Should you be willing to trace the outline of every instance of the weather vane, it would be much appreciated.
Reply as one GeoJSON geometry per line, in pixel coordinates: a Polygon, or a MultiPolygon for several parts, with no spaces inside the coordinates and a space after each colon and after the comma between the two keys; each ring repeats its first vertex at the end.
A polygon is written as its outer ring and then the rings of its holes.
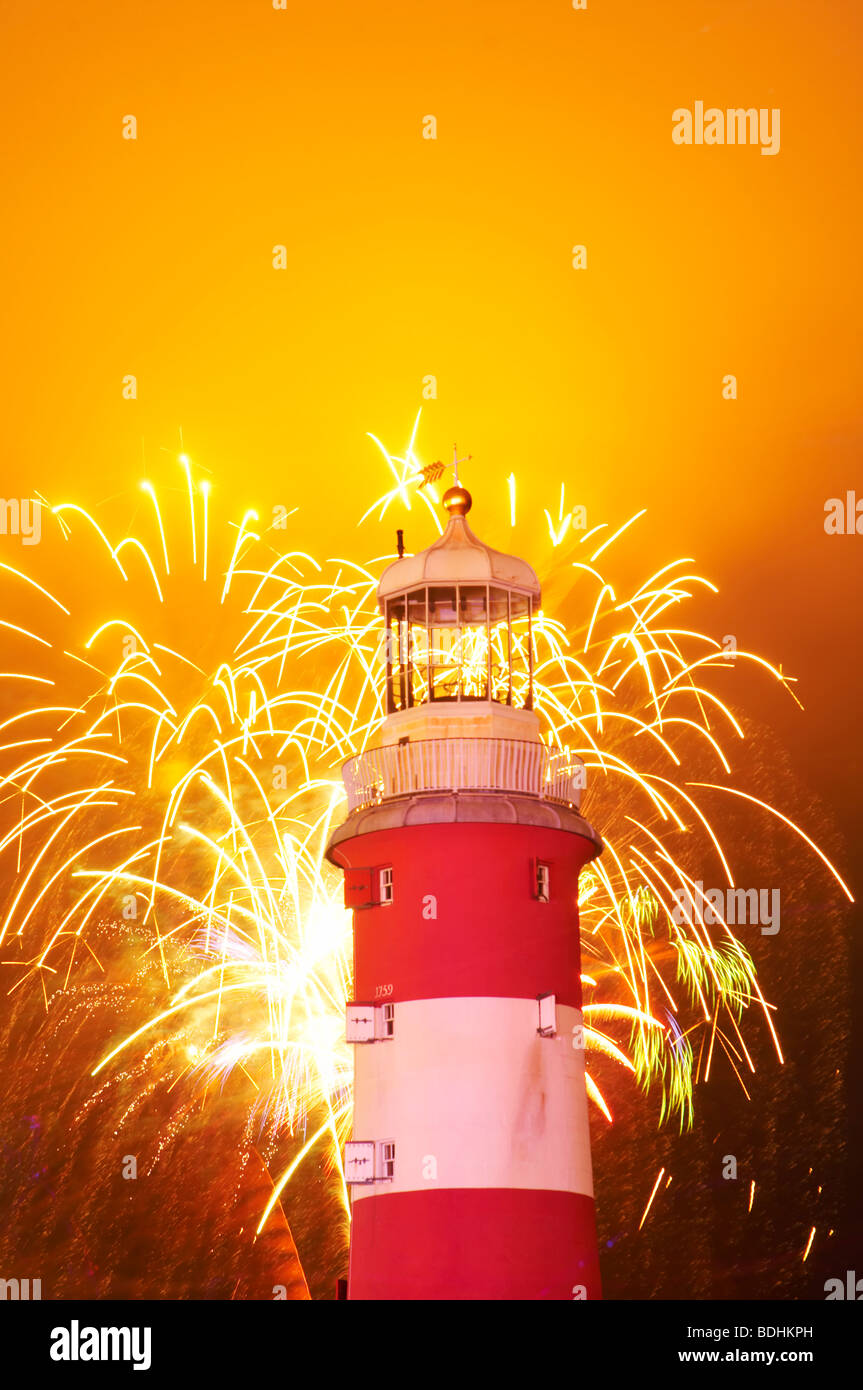
{"type": "Polygon", "coordinates": [[[457,445],[453,445],[453,462],[449,466],[440,461],[436,461],[423,468],[420,475],[422,479],[421,488],[430,483],[438,481],[450,467],[454,471],[455,485],[460,487],[459,472],[459,465],[469,461],[473,456],[468,455],[458,459],[457,445]]]}

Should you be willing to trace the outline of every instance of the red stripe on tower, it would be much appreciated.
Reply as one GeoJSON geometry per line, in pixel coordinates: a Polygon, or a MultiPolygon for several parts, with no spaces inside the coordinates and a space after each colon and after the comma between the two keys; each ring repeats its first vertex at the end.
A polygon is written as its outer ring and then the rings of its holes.
{"type": "Polygon", "coordinates": [[[344,1159],[353,1212],[348,1297],[355,1299],[568,1299],[601,1297],[591,1170],[581,1005],[578,891],[580,869],[601,851],[601,841],[577,810],[584,781],[580,759],[542,743],[533,704],[533,623],[541,594],[535,574],[525,562],[483,546],[466,524],[470,495],[458,485],[443,498],[451,517],[443,537],[427,550],[398,560],[385,571],[378,592],[384,616],[387,712],[379,745],[351,760],[343,769],[350,814],[330,839],[329,858],[345,870],[345,901],[354,911],[355,1000],[345,1022],[355,1049],[354,1124],[344,1159]]]}

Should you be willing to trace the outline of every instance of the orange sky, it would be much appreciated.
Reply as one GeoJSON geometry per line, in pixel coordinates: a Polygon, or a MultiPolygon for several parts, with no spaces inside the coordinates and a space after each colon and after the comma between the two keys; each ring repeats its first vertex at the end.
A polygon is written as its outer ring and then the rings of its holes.
{"type": "MultiPolygon", "coordinates": [[[[391,549],[394,521],[357,539],[354,521],[386,483],[367,429],[398,449],[420,404],[423,376],[437,377],[438,398],[426,404],[419,444],[424,459],[445,456],[454,438],[471,454],[476,527],[493,543],[507,544],[506,475],[518,474],[520,514],[535,513],[537,548],[561,482],[593,523],[649,507],[649,562],[693,554],[724,590],[718,626],[800,674],[809,717],[776,713],[790,747],[801,740],[811,784],[825,795],[853,791],[856,706],[863,692],[859,655],[863,538],[824,536],[824,500],[863,483],[860,467],[860,7],[852,2],[588,0],[586,12],[557,3],[298,5],[274,11],[270,0],[152,0],[140,7],[48,3],[5,7],[0,35],[5,56],[0,131],[8,208],[2,224],[5,314],[4,495],[41,490],[95,504],[150,476],[168,476],[179,436],[230,505],[299,505],[302,521],[292,539],[320,552],[349,546],[359,559],[391,549]],[[781,149],[678,147],[671,140],[672,111],[695,103],[781,109],[781,149]],[[722,400],[724,374],[737,375],[739,400],[722,400]],[[587,270],[571,269],[574,243],[587,245],[587,270]],[[122,377],[137,376],[138,400],[122,400],[122,377]],[[138,118],[137,141],[120,138],[125,114],[138,118]],[[287,246],[288,269],[272,269],[273,245],[287,246]],[[423,116],[437,117],[437,140],[422,139],[423,116]]],[[[417,512],[408,521],[411,548],[434,534],[417,512]]]]}

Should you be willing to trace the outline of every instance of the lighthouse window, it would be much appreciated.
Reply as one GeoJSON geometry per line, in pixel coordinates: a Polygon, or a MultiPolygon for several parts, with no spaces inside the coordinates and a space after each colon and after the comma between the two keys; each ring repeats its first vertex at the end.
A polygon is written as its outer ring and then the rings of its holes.
{"type": "Polygon", "coordinates": [[[384,1179],[393,1179],[394,1175],[395,1161],[395,1141],[386,1141],[381,1144],[381,1177],[384,1179]]]}
{"type": "Polygon", "coordinates": [[[382,1005],[382,1015],[383,1037],[390,1038],[394,1036],[394,1004],[389,1003],[382,1005]]]}
{"type": "Polygon", "coordinates": [[[552,992],[536,996],[539,1005],[537,1031],[540,1036],[551,1037],[555,1035],[556,1029],[556,997],[552,992]]]}
{"type": "Polygon", "coordinates": [[[546,903],[549,901],[550,893],[550,872],[549,865],[538,860],[536,863],[536,886],[535,895],[538,901],[546,903]]]}
{"type": "Polygon", "coordinates": [[[379,904],[384,905],[392,904],[393,900],[393,871],[391,866],[380,868],[379,875],[379,893],[378,898],[379,904]]]}

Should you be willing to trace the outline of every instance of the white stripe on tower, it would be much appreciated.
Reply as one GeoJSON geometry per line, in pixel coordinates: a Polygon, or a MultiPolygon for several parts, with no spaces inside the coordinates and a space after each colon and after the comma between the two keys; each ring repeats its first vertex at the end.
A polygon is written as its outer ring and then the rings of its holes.
{"type": "Polygon", "coordinates": [[[394,1178],[352,1188],[353,1201],[433,1188],[486,1188],[570,1192],[593,1196],[580,1010],[558,1004],[555,1036],[538,1035],[538,1004],[526,999],[459,997],[396,1002],[393,1039],[356,1046],[354,1138],[395,1142],[394,1178]]]}

